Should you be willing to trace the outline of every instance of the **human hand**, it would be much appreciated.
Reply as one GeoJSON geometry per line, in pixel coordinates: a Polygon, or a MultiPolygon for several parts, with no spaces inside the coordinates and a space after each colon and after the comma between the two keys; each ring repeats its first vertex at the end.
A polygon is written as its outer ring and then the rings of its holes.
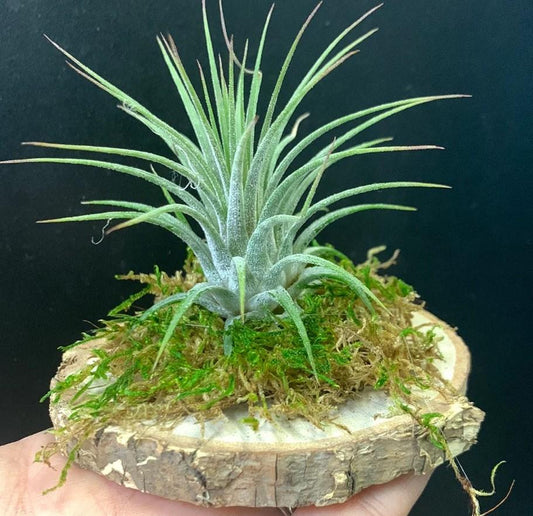
{"type": "MultiPolygon", "coordinates": [[[[67,484],[43,497],[42,491],[54,485],[66,459],[58,456],[51,460],[54,470],[45,465],[34,463],[35,452],[54,438],[44,431],[0,447],[0,513],[6,516],[211,516],[281,516],[281,510],[274,508],[207,508],[165,499],[123,487],[96,474],[73,465],[70,469],[67,484]]],[[[343,504],[324,507],[305,507],[294,510],[293,516],[406,516],[426,485],[430,475],[420,476],[405,475],[387,484],[366,489],[343,504]]]]}

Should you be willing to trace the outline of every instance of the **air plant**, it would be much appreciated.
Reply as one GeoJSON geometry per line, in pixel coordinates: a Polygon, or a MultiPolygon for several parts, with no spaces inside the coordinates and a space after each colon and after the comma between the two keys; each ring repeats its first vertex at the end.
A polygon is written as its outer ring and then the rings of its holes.
{"type": "MultiPolygon", "coordinates": [[[[377,190],[408,187],[441,187],[445,185],[406,181],[384,182],[352,187],[316,201],[317,187],[330,167],[342,160],[364,154],[441,148],[431,145],[404,146],[390,145],[390,138],[354,142],[367,129],[395,114],[432,101],[460,97],[464,95],[446,95],[411,98],[364,109],[339,117],[300,138],[298,129],[307,114],[298,115],[298,110],[305,97],[320,81],[355,54],[359,45],[377,31],[371,30],[347,43],[355,28],[379,7],[372,9],[347,27],[320,54],[284,104],[280,106],[279,95],[301,38],[320,5],[313,10],[295,37],[282,65],[264,115],[257,114],[263,76],[262,57],[272,10],[267,14],[253,65],[248,69],[248,41],[239,60],[236,55],[233,40],[227,33],[221,4],[220,9],[223,32],[228,50],[227,67],[215,54],[204,0],[203,5],[203,22],[208,61],[207,72],[199,64],[200,88],[195,87],[171,36],[158,36],[157,41],[194,133],[194,140],[174,129],[127,94],[106,80],[51,40],[52,44],[67,57],[69,65],[81,75],[117,99],[123,111],[139,121],[163,140],[171,151],[171,157],[138,150],[98,146],[27,142],[35,146],[127,157],[150,163],[148,167],[127,166],[116,162],[81,158],[44,157],[11,161],[22,163],[64,163],[101,168],[136,177],[161,189],[167,202],[160,206],[115,200],[88,201],[82,204],[107,206],[111,209],[96,213],[41,221],[56,222],[126,220],[112,228],[108,232],[146,222],[170,231],[192,249],[206,278],[185,292],[176,293],[158,301],[140,316],[141,321],[160,309],[174,305],[173,317],[161,342],[154,367],[187,310],[196,303],[225,318],[226,329],[237,319],[261,318],[274,311],[291,318],[304,345],[312,371],[317,375],[310,341],[301,317],[298,299],[308,286],[327,279],[341,282],[350,287],[370,311],[381,302],[364,283],[331,260],[332,248],[312,244],[326,227],[344,217],[367,210],[415,210],[407,206],[368,202],[334,209],[335,203],[377,190]],[[325,135],[331,140],[303,164],[295,165],[303,153],[325,135]],[[155,166],[185,179],[185,187],[168,178],[155,166]]],[[[225,355],[233,352],[230,332],[226,331],[223,346],[225,355]]]]}

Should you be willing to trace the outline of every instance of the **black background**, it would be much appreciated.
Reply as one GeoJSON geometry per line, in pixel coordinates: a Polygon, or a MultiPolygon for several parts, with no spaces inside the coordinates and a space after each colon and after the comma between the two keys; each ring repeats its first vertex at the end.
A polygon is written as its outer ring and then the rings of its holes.
{"type": "MultiPolygon", "coordinates": [[[[320,194],[368,182],[399,179],[441,182],[454,186],[451,191],[390,191],[374,196],[381,201],[414,204],[418,213],[375,213],[353,217],[330,227],[321,237],[360,261],[368,248],[380,244],[403,251],[393,272],[417,287],[432,312],[456,326],[474,354],[469,396],[488,413],[476,446],[460,460],[474,484],[487,489],[490,469],[499,460],[508,459],[498,478],[499,495],[503,495],[513,477],[518,481],[509,502],[494,514],[526,516],[531,511],[531,331],[532,245],[531,166],[531,93],[533,9],[530,0],[422,0],[390,1],[360,29],[381,28],[343,68],[326,79],[301,106],[313,114],[301,128],[304,133],[340,114],[399,98],[440,93],[469,93],[473,98],[429,104],[388,120],[370,135],[393,136],[399,144],[432,143],[443,145],[448,150],[363,157],[345,161],[329,171],[320,194]]],[[[50,165],[0,167],[0,263],[1,267],[0,334],[1,442],[7,442],[49,426],[46,407],[37,403],[61,358],[56,346],[71,343],[135,288],[112,279],[117,272],[150,271],[155,262],[168,272],[182,266],[183,245],[157,229],[139,227],[115,234],[96,247],[90,241],[100,235],[101,225],[36,225],[34,220],[83,212],[79,200],[111,197],[158,202],[158,190],[131,179],[92,169],[50,165]]],[[[204,59],[199,1],[58,1],[4,0],[0,7],[0,159],[46,154],[18,144],[26,139],[119,146],[166,152],[154,136],[114,107],[115,101],[68,69],[61,55],[41,37],[44,32],[181,131],[190,131],[154,40],[157,33],[171,31],[190,70],[194,70],[196,58],[204,59]]],[[[304,38],[284,90],[289,92],[328,41],[350,21],[374,5],[374,1],[327,0],[304,38]]],[[[271,86],[283,55],[315,0],[278,1],[263,64],[265,92],[271,86]]],[[[467,501],[448,468],[439,468],[412,515],[467,515],[467,501]]],[[[255,43],[270,1],[225,0],[228,24],[240,49],[247,35],[255,43]]],[[[210,1],[212,28],[220,44],[215,1],[210,1]]]]}

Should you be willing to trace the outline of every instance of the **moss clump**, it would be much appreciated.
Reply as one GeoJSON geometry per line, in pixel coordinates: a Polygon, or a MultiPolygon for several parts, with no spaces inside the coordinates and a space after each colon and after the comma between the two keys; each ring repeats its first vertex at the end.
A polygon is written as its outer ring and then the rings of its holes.
{"type": "Polygon", "coordinates": [[[303,320],[311,342],[318,378],[314,375],[297,329],[291,319],[275,313],[262,320],[237,321],[229,327],[233,343],[232,353],[227,357],[223,352],[224,320],[200,306],[191,306],[153,369],[161,341],[172,318],[176,305],[159,310],[140,322],[141,311],[135,311],[132,306],[145,295],[153,295],[156,300],[189,289],[204,278],[194,256],[189,255],[183,270],[170,277],[156,268],[153,274],[128,274],[120,279],[136,280],[145,285],[143,289],[113,310],[101,328],[69,347],[83,346],[92,353],[85,366],[56,384],[46,396],[55,404],[61,399],[69,402],[72,415],[62,428],[56,429],[57,441],[51,449],[44,451],[40,458],[44,460],[57,450],[110,424],[146,419],[173,422],[191,413],[200,418],[215,417],[234,404],[248,404],[249,414],[242,422],[257,428],[257,418],[283,414],[289,417],[302,416],[318,426],[329,420],[333,409],[365,388],[386,390],[402,407],[412,403],[412,390],[443,385],[433,361],[439,358],[437,339],[432,329],[411,326],[412,313],[422,308],[419,298],[411,287],[396,277],[381,275],[379,271],[391,265],[395,258],[381,264],[372,249],[365,264],[355,265],[341,253],[332,252],[332,260],[361,280],[382,302],[372,314],[343,283],[325,280],[303,294],[299,300],[303,320]]]}

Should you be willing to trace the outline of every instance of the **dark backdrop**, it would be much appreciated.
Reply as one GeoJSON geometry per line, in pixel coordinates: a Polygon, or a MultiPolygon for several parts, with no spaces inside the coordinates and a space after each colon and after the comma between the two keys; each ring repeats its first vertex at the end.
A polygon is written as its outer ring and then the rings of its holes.
{"type": "MultiPolygon", "coordinates": [[[[306,131],[343,112],[409,96],[448,93],[470,93],[474,98],[424,106],[383,123],[372,135],[395,135],[397,143],[436,143],[447,147],[446,151],[361,157],[331,168],[321,194],[365,182],[396,179],[427,180],[454,185],[451,191],[385,191],[376,198],[419,206],[419,213],[377,213],[357,216],[332,226],[322,237],[361,261],[368,247],[380,244],[403,250],[395,273],[416,286],[431,311],[457,327],[474,354],[469,396],[488,413],[478,444],[460,460],[474,483],[487,489],[489,469],[500,459],[509,460],[498,478],[499,496],[504,494],[512,477],[518,482],[509,502],[495,514],[528,515],[531,503],[531,381],[531,220],[531,136],[532,7],[530,0],[424,0],[390,1],[364,24],[365,30],[378,25],[382,30],[361,47],[361,53],[327,79],[309,97],[302,109],[313,113],[302,129],[306,131]]],[[[101,225],[35,225],[37,219],[83,212],[78,203],[84,199],[113,198],[157,200],[157,192],[137,181],[96,170],[54,165],[27,165],[0,169],[0,261],[1,265],[0,328],[1,443],[49,426],[46,407],[37,403],[61,357],[56,346],[70,344],[133,289],[112,279],[117,272],[150,271],[155,262],[169,272],[181,266],[184,246],[157,229],[140,227],[112,235],[96,247],[90,241],[100,235],[101,225]]],[[[26,139],[113,145],[164,151],[162,145],[142,127],[114,108],[116,102],[69,70],[62,57],[41,35],[45,33],[184,132],[190,132],[154,40],[156,33],[170,31],[178,42],[185,63],[194,69],[196,57],[204,58],[200,28],[200,1],[195,1],[5,0],[0,7],[0,159],[39,154],[18,144],[26,139]]],[[[327,0],[304,38],[285,91],[294,84],[330,38],[348,22],[375,4],[374,0],[327,0]]],[[[291,39],[316,0],[281,1],[277,3],[263,69],[276,71],[291,39]]],[[[466,501],[449,468],[440,468],[412,515],[467,515],[466,501]]],[[[270,1],[225,0],[227,19],[240,49],[246,35],[256,38],[270,1]]],[[[272,84],[273,76],[266,74],[265,87],[272,84]]],[[[212,9],[212,27],[216,27],[216,9],[212,9]]]]}

